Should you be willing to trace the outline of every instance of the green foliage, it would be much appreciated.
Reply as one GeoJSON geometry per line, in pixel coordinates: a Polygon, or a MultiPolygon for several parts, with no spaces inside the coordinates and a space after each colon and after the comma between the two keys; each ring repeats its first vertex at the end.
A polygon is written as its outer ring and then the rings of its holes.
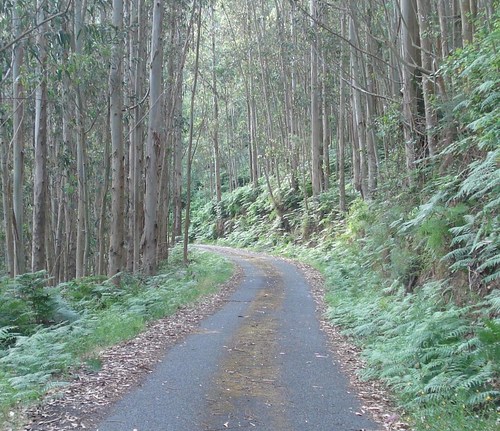
{"type": "Polygon", "coordinates": [[[44,271],[35,273],[27,273],[19,276],[14,279],[10,279],[6,278],[0,281],[0,323],[0,327],[10,326],[14,328],[16,332],[22,335],[28,335],[33,333],[41,324],[46,325],[76,320],[80,317],[59,294],[59,289],[55,288],[46,287],[46,274],[44,271]]]}
{"type": "Polygon", "coordinates": [[[449,286],[445,283],[431,282],[409,295],[398,282],[386,289],[381,289],[382,279],[374,272],[368,271],[362,261],[363,257],[336,248],[334,252],[333,264],[326,269],[329,286],[329,316],[333,322],[346,328],[346,333],[363,345],[367,367],[362,374],[366,379],[377,378],[383,380],[394,389],[404,407],[417,416],[429,409],[435,409],[460,395],[461,402],[470,413],[477,407],[494,409],[493,401],[499,399],[500,393],[495,382],[499,372],[500,356],[500,319],[488,317],[495,314],[496,302],[488,298],[477,307],[459,307],[445,300],[449,286]]]}
{"type": "MultiPolygon", "coordinates": [[[[285,213],[292,227],[286,238],[273,222],[266,189],[250,204],[245,214],[240,214],[234,218],[225,241],[234,245],[279,250],[281,254],[296,256],[319,267],[325,274],[327,285],[328,316],[362,347],[367,366],[363,373],[365,379],[381,379],[397,393],[400,405],[408,412],[408,419],[419,429],[439,429],[426,427],[430,419],[445,429],[456,425],[458,429],[474,429],[473,423],[477,422],[477,429],[487,431],[496,421],[495,404],[500,396],[497,379],[499,371],[499,316],[500,303],[497,289],[484,298],[468,294],[463,306],[453,302],[457,289],[448,278],[450,273],[445,264],[447,256],[457,237],[456,228],[467,223],[471,213],[477,209],[477,199],[459,198],[462,183],[458,177],[448,176],[432,184],[424,191],[432,196],[426,203],[414,208],[412,199],[403,194],[390,202],[354,200],[345,221],[337,217],[332,199],[328,195],[308,201],[307,211],[304,206],[285,213]]],[[[499,232],[493,225],[490,230],[499,232]]]]}
{"type": "MultiPolygon", "coordinates": [[[[172,261],[157,276],[144,279],[123,275],[123,284],[119,287],[103,279],[87,279],[66,283],[52,290],[61,293],[60,302],[71,306],[78,311],[78,319],[44,327],[31,326],[31,332],[26,335],[15,334],[17,327],[0,325],[0,343],[7,341],[11,344],[8,349],[0,350],[0,424],[2,411],[20,401],[24,402],[35,399],[64,380],[68,369],[80,364],[81,358],[89,354],[94,355],[98,349],[133,337],[143,330],[148,321],[172,314],[180,307],[216,290],[218,284],[231,275],[231,265],[221,257],[195,250],[191,252],[191,265],[186,269],[182,262],[182,250],[176,249],[172,254],[172,261]]],[[[39,316],[43,307],[36,308],[39,313],[35,313],[29,301],[38,301],[43,296],[44,303],[57,304],[38,293],[25,292],[22,302],[31,318],[39,316]]],[[[3,285],[15,286],[14,292],[35,286],[45,291],[38,275],[26,275],[20,288],[17,278],[13,284],[5,281],[3,285]]],[[[6,293],[2,290],[2,300],[6,293]]],[[[55,298],[51,293],[48,298],[55,298]]],[[[94,361],[97,368],[99,363],[94,361]]]]}

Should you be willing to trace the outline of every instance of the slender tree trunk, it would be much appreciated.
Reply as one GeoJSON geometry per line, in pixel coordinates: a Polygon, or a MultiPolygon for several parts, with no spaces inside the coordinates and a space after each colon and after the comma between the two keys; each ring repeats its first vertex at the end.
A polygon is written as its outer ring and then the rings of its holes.
{"type": "Polygon", "coordinates": [[[189,235],[190,219],[191,197],[191,173],[192,169],[193,147],[194,123],[195,102],[198,79],[199,65],[200,40],[201,38],[201,24],[202,4],[200,3],[198,14],[196,43],[195,52],[195,59],[193,85],[191,94],[190,109],[189,135],[187,159],[187,171],[186,202],[184,228],[183,255],[184,264],[188,264],[188,251],[189,235]]]}
{"type": "Polygon", "coordinates": [[[40,80],[36,91],[35,114],[34,150],[35,154],[33,196],[33,226],[32,249],[32,262],[31,267],[32,273],[46,268],[46,252],[47,198],[48,181],[47,164],[47,86],[46,67],[47,55],[45,34],[47,25],[45,24],[39,25],[45,20],[44,6],[45,0],[37,0],[37,16],[36,18],[38,26],[36,39],[38,51],[38,63],[36,69],[38,79],[40,80]]]}
{"type": "Polygon", "coordinates": [[[143,261],[144,272],[149,275],[156,273],[157,259],[156,253],[157,249],[157,230],[158,186],[157,155],[159,151],[161,131],[161,108],[163,104],[162,87],[163,48],[162,35],[162,26],[164,9],[162,0],[155,0],[153,12],[153,23],[151,39],[150,84],[150,92],[149,96],[150,104],[147,142],[146,143],[146,182],[145,205],[144,248],[143,261]]]}
{"type": "MultiPolygon", "coordinates": [[[[346,199],[345,164],[345,157],[346,141],[345,137],[346,125],[348,116],[346,114],[346,92],[345,73],[348,68],[347,56],[345,44],[341,44],[341,62],[339,82],[340,91],[339,96],[338,134],[338,158],[339,204],[341,212],[347,212],[346,199]]],[[[347,35],[346,26],[346,18],[345,14],[342,14],[341,19],[341,34],[345,39],[347,35]]]]}
{"type": "Polygon", "coordinates": [[[109,126],[110,122],[110,107],[108,103],[107,114],[106,116],[107,120],[102,132],[104,149],[103,168],[103,183],[100,198],[98,225],[98,242],[99,246],[98,250],[97,271],[98,275],[104,275],[107,273],[106,268],[106,251],[109,245],[107,239],[106,229],[107,223],[108,197],[110,173],[111,168],[110,163],[110,157],[111,135],[109,126]]]}
{"type": "Polygon", "coordinates": [[[214,120],[213,127],[213,144],[214,158],[215,180],[216,197],[217,202],[221,202],[222,198],[221,183],[221,159],[219,145],[219,106],[218,102],[217,79],[216,70],[217,66],[216,49],[216,32],[215,9],[215,1],[212,1],[211,5],[212,27],[212,79],[214,120]]]}
{"type": "MultiPolygon", "coordinates": [[[[84,95],[78,82],[75,89],[76,93],[76,108],[75,112],[76,126],[76,148],[77,170],[78,192],[77,215],[76,261],[76,277],[80,278],[86,275],[89,241],[88,220],[89,216],[88,211],[88,201],[86,164],[86,147],[85,124],[86,105],[84,95]]],[[[77,56],[82,55],[82,48],[84,36],[84,26],[87,4],[87,0],[76,0],[74,7],[74,50],[77,56]]]]}
{"type": "MultiPolygon", "coordinates": [[[[431,40],[431,34],[433,26],[432,18],[430,14],[432,10],[430,0],[417,0],[419,26],[421,49],[420,48],[422,67],[427,70],[432,71],[434,67],[433,48],[431,40]]],[[[424,100],[424,104],[426,124],[426,133],[429,156],[433,157],[437,155],[437,115],[433,105],[434,92],[434,83],[428,75],[424,74],[422,77],[422,88],[424,100]]]]}
{"type": "Polygon", "coordinates": [[[357,31],[355,12],[356,5],[351,5],[351,16],[349,28],[349,39],[351,42],[351,48],[350,61],[351,65],[352,95],[353,121],[355,136],[355,145],[359,160],[359,189],[364,199],[370,199],[370,194],[367,183],[368,175],[367,159],[366,126],[365,110],[362,104],[362,100],[359,88],[363,88],[362,75],[359,53],[356,48],[359,46],[357,31]]]}
{"type": "Polygon", "coordinates": [[[113,10],[112,21],[116,39],[112,48],[111,65],[109,78],[110,100],[110,120],[112,151],[112,161],[111,165],[112,173],[111,216],[110,242],[108,275],[113,276],[123,271],[124,255],[124,155],[123,132],[123,96],[122,87],[123,71],[122,60],[123,52],[121,31],[123,27],[123,0],[113,0],[113,10]]]}
{"type": "Polygon", "coordinates": [[[318,68],[319,61],[318,58],[318,34],[317,23],[318,13],[316,0],[310,0],[310,11],[311,19],[312,37],[310,49],[311,53],[310,86],[311,108],[311,156],[312,170],[311,175],[313,196],[317,196],[321,191],[321,154],[320,150],[321,146],[320,130],[319,95],[320,87],[319,89],[318,68]]]}
{"type": "MultiPolygon", "coordinates": [[[[62,180],[60,194],[60,200],[63,207],[63,212],[64,222],[62,222],[64,229],[61,235],[59,245],[61,250],[60,255],[59,271],[61,280],[68,280],[76,277],[77,237],[78,221],[77,207],[78,195],[77,197],[78,184],[76,184],[78,175],[75,165],[72,163],[67,166],[62,180]]],[[[73,160],[76,158],[76,147],[72,144],[75,140],[74,130],[71,126],[74,116],[74,104],[71,103],[72,97],[70,79],[68,75],[63,77],[63,95],[62,118],[62,145],[68,152],[73,160]]]]}
{"type": "MultiPolygon", "coordinates": [[[[13,197],[13,213],[12,224],[14,243],[14,274],[16,275],[24,273],[26,267],[24,245],[24,207],[23,203],[24,197],[23,187],[24,177],[24,135],[23,131],[24,125],[24,90],[21,77],[21,69],[23,64],[24,50],[22,40],[14,45],[12,61],[13,103],[13,197]]],[[[13,32],[16,37],[21,34],[21,19],[18,14],[20,7],[18,0],[14,0],[12,10],[12,16],[13,32]]]]}
{"type": "Polygon", "coordinates": [[[3,222],[3,226],[5,234],[5,263],[8,274],[12,277],[14,276],[14,241],[12,227],[12,205],[11,182],[9,171],[9,157],[8,144],[4,134],[5,129],[3,126],[5,122],[4,112],[2,111],[3,95],[0,88],[0,178],[2,189],[3,222]]]}
{"type": "Polygon", "coordinates": [[[146,69],[145,53],[146,49],[147,16],[144,0],[135,0],[133,5],[134,11],[131,17],[133,24],[136,28],[132,35],[131,48],[131,62],[133,72],[131,80],[133,84],[135,101],[136,105],[133,114],[132,129],[130,135],[131,139],[130,146],[130,160],[129,164],[130,168],[130,177],[129,198],[130,202],[129,215],[129,239],[130,240],[128,269],[134,272],[139,271],[140,261],[140,242],[142,231],[143,207],[141,188],[142,182],[143,134],[143,123],[142,119],[144,111],[141,103],[144,91],[144,80],[146,69]]]}
{"type": "Polygon", "coordinates": [[[367,157],[368,181],[368,194],[370,198],[376,194],[378,182],[378,160],[376,144],[375,127],[375,121],[377,117],[376,112],[376,102],[374,94],[376,93],[375,84],[375,70],[373,62],[377,56],[376,47],[376,42],[371,33],[372,29],[372,19],[373,13],[370,7],[367,11],[366,35],[368,48],[368,52],[374,57],[365,61],[365,66],[363,70],[364,74],[364,80],[366,84],[367,93],[365,94],[366,104],[366,135],[367,157]]]}
{"type": "Polygon", "coordinates": [[[404,123],[403,130],[405,143],[406,157],[406,165],[408,173],[408,178],[410,186],[414,186],[414,176],[416,157],[416,150],[417,138],[416,134],[417,126],[416,122],[417,112],[416,65],[419,64],[416,46],[418,46],[418,26],[416,12],[416,5],[415,0],[401,0],[401,24],[402,56],[406,64],[402,65],[403,97],[403,113],[404,123]]]}
{"type": "Polygon", "coordinates": [[[462,44],[464,45],[473,41],[473,29],[472,16],[471,5],[470,0],[460,0],[461,23],[462,27],[462,44]]]}
{"type": "Polygon", "coordinates": [[[437,8],[439,20],[440,34],[440,44],[441,58],[445,58],[450,53],[448,38],[449,30],[448,32],[447,17],[448,14],[446,6],[446,0],[437,0],[437,8]]]}
{"type": "Polygon", "coordinates": [[[330,177],[331,173],[330,164],[330,155],[329,155],[331,139],[331,129],[328,98],[327,89],[327,72],[326,49],[323,49],[322,70],[322,109],[323,113],[322,118],[323,123],[322,127],[323,137],[322,139],[323,143],[323,170],[324,177],[323,186],[324,191],[329,190],[330,186],[330,177]]]}

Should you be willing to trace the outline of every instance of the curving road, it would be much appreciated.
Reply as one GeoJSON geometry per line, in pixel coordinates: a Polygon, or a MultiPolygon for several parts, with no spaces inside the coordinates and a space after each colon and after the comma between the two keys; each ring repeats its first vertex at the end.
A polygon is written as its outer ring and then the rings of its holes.
{"type": "Polygon", "coordinates": [[[360,405],[355,396],[350,394],[346,379],[334,362],[316,316],[315,305],[306,280],[294,265],[271,257],[215,247],[210,249],[224,253],[241,266],[244,272],[243,281],[224,307],[215,314],[205,319],[198,331],[167,352],[165,358],[143,384],[114,405],[109,414],[97,427],[98,431],[207,431],[243,429],[265,431],[352,431],[381,429],[375,423],[355,414],[360,405]]]}

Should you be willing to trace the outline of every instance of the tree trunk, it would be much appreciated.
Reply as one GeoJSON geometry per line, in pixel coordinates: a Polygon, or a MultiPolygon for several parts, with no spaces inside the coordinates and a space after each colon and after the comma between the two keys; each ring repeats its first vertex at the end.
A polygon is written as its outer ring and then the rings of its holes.
{"type": "MultiPolygon", "coordinates": [[[[422,66],[425,70],[432,71],[434,67],[433,48],[431,40],[431,34],[433,26],[431,15],[431,4],[430,0],[417,0],[419,26],[421,49],[420,48],[422,66]]],[[[424,104],[426,125],[426,132],[428,151],[431,158],[437,156],[437,115],[433,105],[433,101],[435,92],[434,89],[435,85],[431,78],[426,73],[422,77],[422,88],[424,100],[424,104]]]]}
{"type": "MultiPolygon", "coordinates": [[[[78,82],[75,89],[76,93],[76,109],[75,113],[76,121],[76,148],[77,170],[78,192],[76,254],[76,277],[80,278],[86,275],[87,260],[89,243],[88,218],[88,201],[86,164],[86,147],[85,124],[84,118],[86,111],[85,98],[78,82]]],[[[84,23],[86,11],[86,0],[78,0],[74,6],[74,50],[77,56],[82,55],[82,44],[84,36],[84,23]]]]}
{"type": "Polygon", "coordinates": [[[146,146],[146,155],[145,159],[146,177],[144,241],[143,265],[145,274],[151,275],[156,272],[157,260],[156,254],[157,248],[157,216],[158,186],[157,155],[159,151],[161,131],[161,108],[163,104],[162,87],[163,48],[162,35],[162,26],[164,9],[162,0],[156,0],[154,3],[153,16],[153,23],[151,39],[150,82],[150,89],[149,96],[150,104],[148,130],[146,146]]]}
{"type": "Polygon", "coordinates": [[[48,180],[47,165],[47,84],[46,69],[47,55],[45,34],[47,25],[45,24],[39,25],[45,20],[44,5],[44,0],[37,0],[37,13],[36,19],[38,26],[36,38],[38,53],[38,61],[36,69],[37,76],[40,81],[36,90],[35,115],[34,150],[33,211],[32,263],[31,268],[32,272],[36,272],[46,268],[46,253],[47,197],[48,180]]]}
{"type": "Polygon", "coordinates": [[[317,196],[321,191],[321,154],[320,150],[321,144],[320,130],[319,95],[320,87],[319,89],[318,66],[319,62],[318,57],[318,35],[317,22],[318,14],[316,0],[310,0],[310,8],[311,22],[312,36],[310,48],[311,53],[310,86],[311,108],[311,158],[312,170],[311,175],[313,196],[317,196]]]}
{"type": "MultiPolygon", "coordinates": [[[[345,72],[348,68],[347,56],[345,44],[341,44],[341,62],[339,82],[340,91],[339,96],[338,132],[338,164],[339,204],[341,212],[347,212],[346,199],[345,164],[345,154],[346,144],[345,133],[348,116],[346,114],[346,93],[345,72]]],[[[346,26],[346,18],[345,14],[342,14],[341,19],[341,34],[345,39],[347,35],[346,26]]]]}
{"type": "Polygon", "coordinates": [[[216,35],[215,6],[215,1],[212,1],[211,5],[212,27],[212,79],[213,101],[214,116],[213,121],[213,144],[214,158],[215,180],[216,199],[218,203],[222,201],[221,180],[221,161],[219,145],[219,108],[218,101],[217,80],[216,69],[217,65],[216,50],[216,35]]]}
{"type": "MultiPolygon", "coordinates": [[[[21,77],[21,69],[23,64],[24,50],[22,40],[14,45],[12,61],[13,103],[13,113],[12,117],[13,125],[13,210],[12,226],[14,241],[14,275],[23,274],[26,267],[24,245],[24,235],[23,231],[24,223],[24,207],[23,203],[24,197],[23,187],[24,177],[24,135],[23,131],[24,123],[24,90],[21,77]]],[[[12,13],[12,18],[13,32],[16,37],[21,34],[21,19],[18,14],[20,7],[18,0],[13,2],[12,13]]]]}
{"type": "Polygon", "coordinates": [[[473,41],[473,29],[472,16],[471,5],[470,0],[460,0],[461,26],[462,24],[462,44],[464,45],[473,41]]]}
{"type": "Polygon", "coordinates": [[[195,101],[197,87],[199,67],[199,57],[201,33],[201,24],[202,4],[200,3],[198,14],[196,43],[195,52],[195,59],[193,85],[191,94],[190,109],[189,135],[187,159],[187,171],[186,202],[184,228],[183,255],[183,261],[186,266],[188,263],[188,251],[189,235],[190,219],[191,197],[191,176],[193,152],[194,119],[195,101]]]}
{"type": "Polygon", "coordinates": [[[448,32],[447,17],[448,14],[446,6],[446,0],[438,0],[437,4],[437,8],[439,20],[440,34],[439,38],[440,40],[440,50],[441,58],[445,58],[450,52],[448,38],[449,30],[448,32]]]}
{"type": "Polygon", "coordinates": [[[116,39],[112,48],[111,63],[109,79],[110,101],[110,120],[112,151],[112,161],[111,166],[112,172],[111,219],[109,261],[108,275],[113,276],[123,271],[124,255],[124,155],[123,132],[123,100],[122,83],[123,73],[122,60],[123,52],[121,31],[123,27],[123,0],[113,0],[113,10],[112,21],[116,39]]]}
{"type": "Polygon", "coordinates": [[[143,196],[141,192],[142,178],[143,138],[143,120],[144,110],[141,104],[144,90],[144,80],[146,69],[145,53],[146,49],[147,16],[144,0],[135,0],[133,5],[134,11],[131,15],[132,25],[135,29],[132,35],[130,48],[131,54],[132,76],[131,80],[134,88],[134,101],[136,105],[133,112],[130,148],[129,165],[130,169],[129,176],[129,199],[130,203],[129,210],[129,245],[128,268],[133,272],[138,272],[140,265],[140,241],[142,232],[143,196]]]}
{"type": "Polygon", "coordinates": [[[351,4],[351,16],[349,28],[349,39],[351,42],[351,49],[350,56],[352,88],[351,87],[352,98],[353,120],[354,130],[355,150],[359,159],[359,181],[358,186],[362,196],[365,199],[370,199],[370,194],[367,182],[368,173],[367,160],[366,127],[365,110],[362,104],[361,94],[359,89],[363,88],[362,75],[362,65],[360,64],[359,51],[355,48],[359,46],[356,23],[355,9],[357,6],[351,4]]]}
{"type": "MultiPolygon", "coordinates": [[[[14,243],[12,227],[12,205],[11,182],[9,172],[9,157],[8,144],[4,134],[5,127],[0,126],[0,176],[2,195],[3,219],[3,226],[5,234],[5,263],[7,271],[10,277],[14,277],[14,243]]],[[[4,113],[1,107],[3,102],[3,95],[0,89],[0,125],[3,125],[5,121],[4,113]]]]}
{"type": "Polygon", "coordinates": [[[419,64],[416,46],[418,46],[418,29],[415,0],[401,0],[401,22],[402,56],[404,63],[402,67],[403,95],[403,115],[404,121],[403,130],[405,143],[406,159],[406,165],[408,173],[408,179],[410,186],[414,186],[414,176],[416,157],[416,150],[417,138],[416,134],[417,126],[417,86],[416,65],[419,64]]]}
{"type": "Polygon", "coordinates": [[[372,29],[372,9],[368,8],[366,20],[366,34],[368,49],[368,53],[374,57],[365,61],[365,68],[363,69],[367,92],[365,95],[366,103],[366,128],[367,161],[368,175],[368,194],[370,198],[376,194],[378,183],[378,158],[376,144],[375,127],[376,129],[375,121],[377,117],[376,112],[376,102],[374,94],[376,93],[375,84],[375,75],[374,60],[377,56],[376,47],[376,41],[371,33],[372,29]]]}
{"type": "Polygon", "coordinates": [[[323,146],[323,155],[322,159],[323,169],[322,169],[324,177],[323,182],[323,188],[325,191],[330,189],[330,177],[331,173],[330,164],[330,155],[329,155],[331,140],[331,128],[329,110],[330,107],[328,102],[327,72],[326,49],[323,49],[322,70],[322,87],[321,91],[322,95],[322,109],[323,113],[322,118],[323,123],[322,128],[323,136],[322,140],[323,146]]]}
{"type": "Polygon", "coordinates": [[[103,183],[99,201],[100,201],[98,223],[98,232],[97,236],[99,246],[98,251],[97,274],[104,275],[107,273],[106,268],[106,251],[108,247],[106,231],[107,219],[109,182],[110,172],[110,154],[111,136],[110,129],[108,126],[110,122],[110,107],[108,103],[108,106],[106,118],[107,120],[102,132],[104,149],[103,168],[103,183]]]}

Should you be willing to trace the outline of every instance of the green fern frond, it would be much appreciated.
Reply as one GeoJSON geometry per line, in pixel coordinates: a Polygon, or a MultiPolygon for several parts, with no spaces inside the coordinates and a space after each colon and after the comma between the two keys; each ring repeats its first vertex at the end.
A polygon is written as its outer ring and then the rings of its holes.
{"type": "Polygon", "coordinates": [[[497,271],[490,275],[485,277],[483,280],[486,283],[492,283],[498,280],[500,280],[500,270],[497,271]]]}

